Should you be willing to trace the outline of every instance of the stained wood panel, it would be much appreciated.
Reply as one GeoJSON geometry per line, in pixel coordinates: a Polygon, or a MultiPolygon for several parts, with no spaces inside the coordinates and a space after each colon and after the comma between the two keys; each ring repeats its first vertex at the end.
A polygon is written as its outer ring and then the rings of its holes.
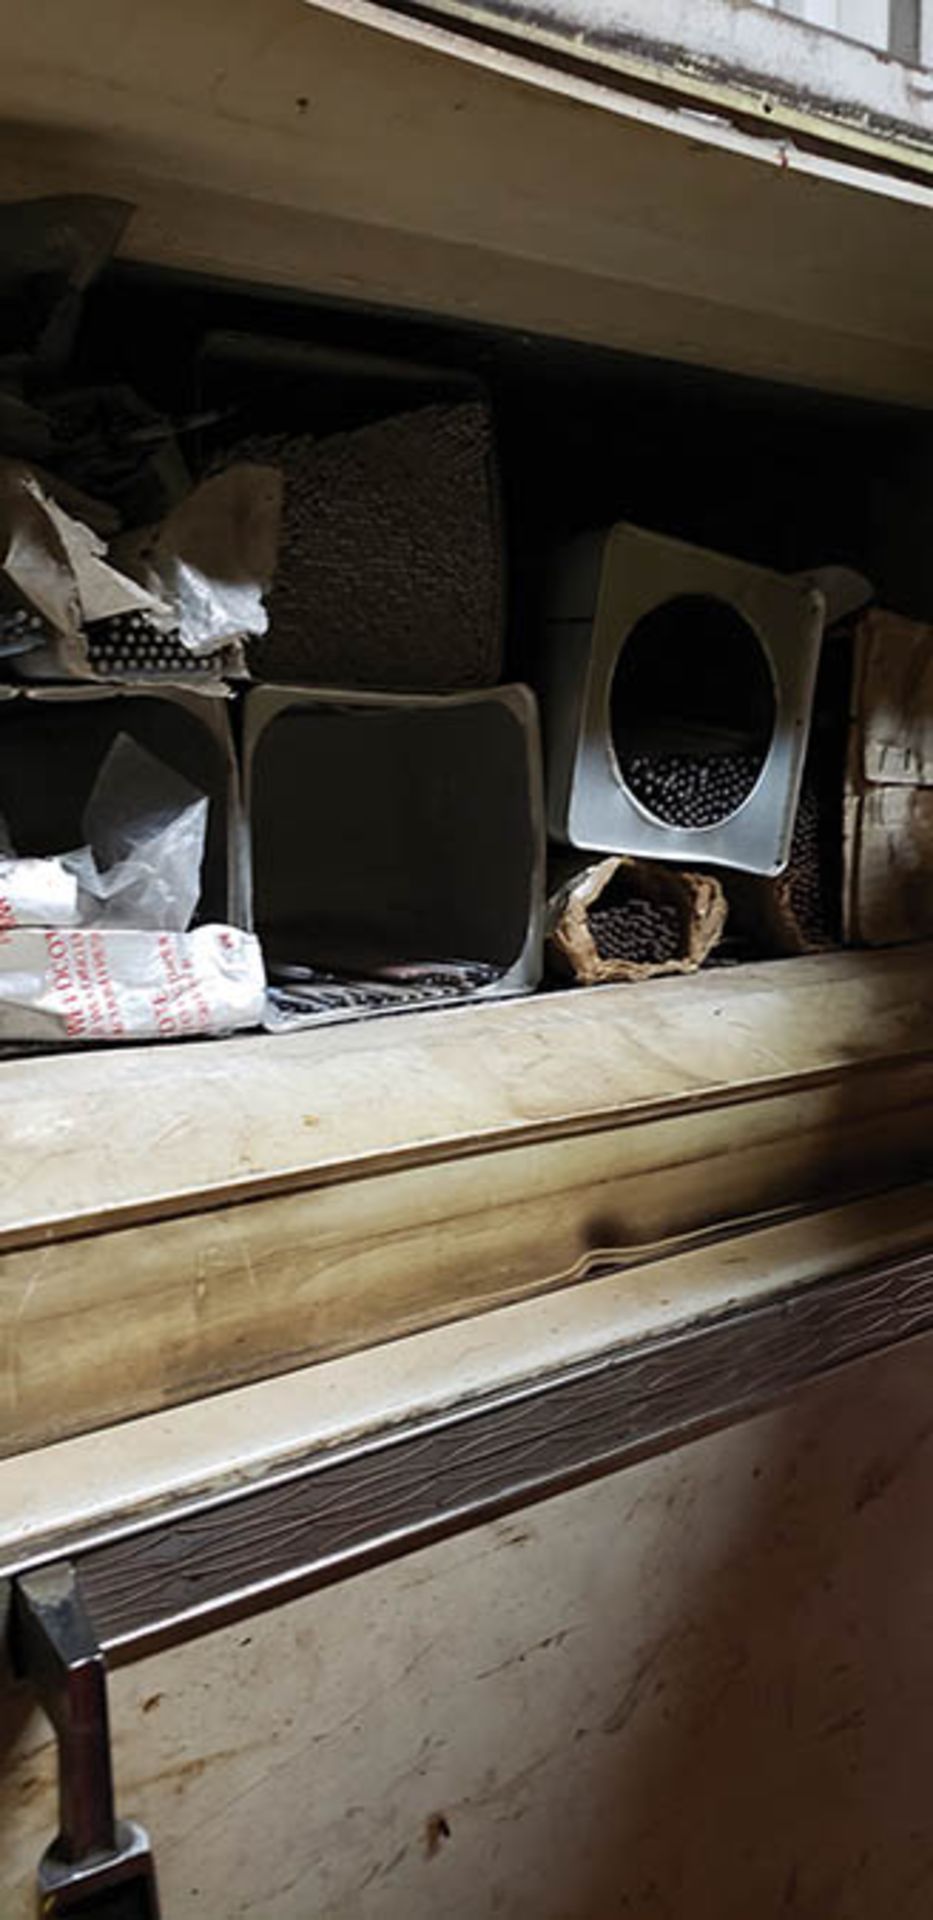
{"type": "Polygon", "coordinates": [[[851,1068],[900,1061],[933,1045],[933,971],[928,950],[872,955],[840,953],[701,976],[543,997],[288,1036],[243,1038],[196,1046],[149,1048],[0,1064],[0,1251],[98,1231],[483,1151],[564,1138],[792,1089],[851,1068]]]}
{"type": "MultiPolygon", "coordinates": [[[[595,1075],[590,1125],[582,1101],[564,1126],[515,1120],[511,1129],[429,1145],[421,1163],[410,1149],[397,1164],[366,1156],[368,1117],[357,1111],[359,1130],[344,1165],[316,1166],[281,1192],[61,1238],[7,1253],[0,1263],[4,1451],[19,1449],[557,1286],[607,1265],[628,1265],[743,1230],[750,1222],[921,1179],[933,1170],[928,1114],[933,1093],[933,1055],[908,1050],[846,1067],[813,1064],[808,1074],[763,1077],[711,1095],[628,1107],[623,1062],[615,1111],[602,1105],[607,1087],[595,1075]]],[[[901,1044],[919,1034],[921,998],[901,1010],[901,1044]]],[[[821,1010],[829,1055],[833,1009],[821,1010]]],[[[352,1084],[352,1050],[344,1062],[344,1089],[352,1084]]],[[[354,1104],[347,1091],[343,1123],[354,1104]]]]}

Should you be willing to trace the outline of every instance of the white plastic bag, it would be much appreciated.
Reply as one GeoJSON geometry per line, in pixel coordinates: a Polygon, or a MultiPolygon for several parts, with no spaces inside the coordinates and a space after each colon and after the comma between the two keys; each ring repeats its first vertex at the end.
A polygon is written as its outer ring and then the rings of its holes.
{"type": "Polygon", "coordinates": [[[74,926],[79,920],[78,881],[59,858],[23,858],[0,856],[0,930],[9,930],[17,927],[43,925],[56,928],[74,926]]]}
{"type": "Polygon", "coordinates": [[[161,604],[173,606],[179,642],[195,656],[204,656],[234,641],[267,633],[268,616],[262,597],[274,577],[278,553],[284,482],[276,468],[242,461],[202,481],[158,526],[122,534],[111,547],[111,556],[161,604]]]}
{"type": "Polygon", "coordinates": [[[205,926],[189,934],[148,931],[32,928],[0,932],[0,1041],[134,1041],[226,1033],[260,1024],[264,1008],[265,974],[257,938],[228,926],[205,926]]]}
{"type": "Polygon", "coordinates": [[[189,783],[123,733],[116,738],[100,770],[83,818],[88,845],[53,859],[16,859],[0,820],[0,1041],[117,1041],[218,1034],[260,1024],[265,1007],[265,974],[259,941],[235,928],[211,925],[187,932],[199,895],[209,801],[189,783]]]}
{"type": "Polygon", "coordinates": [[[209,802],[194,786],[125,734],[117,735],[99,772],[82,821],[88,845],[62,859],[79,888],[80,924],[97,927],[184,932],[191,924],[200,894],[209,802]]]}
{"type": "Polygon", "coordinates": [[[0,819],[0,928],[88,926],[185,932],[191,924],[199,899],[209,802],[196,788],[125,734],[118,734],[102,765],[82,820],[88,844],[74,851],[47,857],[17,857],[4,822],[0,819]]]}

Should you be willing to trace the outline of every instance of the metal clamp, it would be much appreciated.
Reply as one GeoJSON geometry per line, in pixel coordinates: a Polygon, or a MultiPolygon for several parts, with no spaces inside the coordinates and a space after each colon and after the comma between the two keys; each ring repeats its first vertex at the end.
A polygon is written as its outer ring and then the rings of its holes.
{"type": "Polygon", "coordinates": [[[155,1871],[147,1836],[141,1827],[115,1818],[105,1659],[80,1594],[74,1569],[68,1562],[26,1574],[13,1583],[12,1642],[15,1671],[33,1688],[55,1731],[58,1747],[59,1783],[59,1834],[39,1863],[39,1911],[44,1920],[68,1915],[71,1920],[160,1920],[155,1871]]]}

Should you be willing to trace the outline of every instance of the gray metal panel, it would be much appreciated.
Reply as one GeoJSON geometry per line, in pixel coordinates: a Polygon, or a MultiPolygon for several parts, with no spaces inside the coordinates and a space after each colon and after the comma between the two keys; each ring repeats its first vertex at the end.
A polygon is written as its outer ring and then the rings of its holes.
{"type": "MultiPolygon", "coordinates": [[[[546,861],[544,787],[537,700],[529,688],[515,684],[455,695],[410,695],[324,689],[265,687],[249,690],[244,701],[243,754],[244,812],[248,824],[252,806],[252,769],[258,743],[264,731],[276,716],[300,704],[313,708],[348,708],[363,713],[376,709],[443,713],[457,707],[469,710],[492,704],[509,711],[521,727],[527,771],[529,817],[534,849],[527,907],[527,926],[521,949],[503,976],[492,987],[480,989],[472,998],[493,998],[532,991],[542,978],[543,960],[546,861]]],[[[246,924],[253,925],[252,858],[246,867],[250,877],[246,924]]]]}

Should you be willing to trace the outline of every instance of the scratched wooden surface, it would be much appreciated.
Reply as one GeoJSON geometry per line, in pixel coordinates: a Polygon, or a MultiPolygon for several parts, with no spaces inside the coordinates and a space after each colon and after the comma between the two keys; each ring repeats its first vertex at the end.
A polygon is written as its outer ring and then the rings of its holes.
{"type": "Polygon", "coordinates": [[[872,945],[881,946],[897,941],[933,937],[933,783],[923,788],[892,784],[867,789],[859,802],[857,829],[857,874],[855,878],[855,913],[859,938],[872,945]]]}
{"type": "Polygon", "coordinates": [[[933,974],[929,952],[917,950],[874,955],[839,953],[672,980],[559,994],[292,1035],[0,1063],[0,1250],[326,1183],[353,1173],[393,1170],[493,1147],[551,1140],[772,1091],[788,1090],[848,1068],[906,1059],[933,1039],[933,974]]]}
{"type": "MultiPolygon", "coordinates": [[[[928,1525],[933,1479],[929,1386],[933,1339],[925,1339],[809,1390],[786,1408],[281,1609],[115,1673],[112,1698],[120,1805],[151,1829],[168,1920],[472,1920],[499,1913],[505,1920],[750,1919],[929,1920],[933,1857],[928,1807],[933,1725],[922,1707],[933,1686],[928,1525]]],[[[33,1920],[31,1874],[55,1824],[49,1735],[22,1696],[6,1694],[0,1709],[0,1907],[6,1920],[33,1920]]]]}
{"type": "Polygon", "coordinates": [[[874,609],[859,622],[855,676],[857,745],[861,776],[867,784],[933,788],[933,626],[874,609]]]}
{"type": "Polygon", "coordinates": [[[608,1263],[631,1266],[745,1228],[750,1221],[923,1179],[933,1172],[933,1141],[926,1121],[933,1089],[927,956],[919,951],[864,964],[851,956],[750,970],[745,979],[677,981],[523,1004],[305,1037],[300,1046],[239,1042],[211,1053],[141,1053],[133,1061],[94,1059],[11,1068],[21,1093],[6,1111],[36,1230],[44,1191],[51,1209],[80,1177],[85,1202],[106,1199],[90,1230],[70,1232],[0,1257],[1,1450],[12,1452],[558,1286],[608,1263]],[[48,1159],[28,1165],[23,1143],[44,1124],[23,1099],[31,1073],[44,1082],[48,1159]],[[223,1203],[225,1153],[242,1168],[247,1150],[260,1197],[223,1203]],[[113,1204],[144,1184],[161,1192],[148,1222],[113,1204]],[[91,1105],[81,1099],[81,1082],[109,1119],[108,1152],[85,1136],[91,1105]],[[182,1166],[202,1189],[172,1218],[182,1166]],[[232,1097],[248,1085],[248,1104],[224,1119],[232,1097]]]}

